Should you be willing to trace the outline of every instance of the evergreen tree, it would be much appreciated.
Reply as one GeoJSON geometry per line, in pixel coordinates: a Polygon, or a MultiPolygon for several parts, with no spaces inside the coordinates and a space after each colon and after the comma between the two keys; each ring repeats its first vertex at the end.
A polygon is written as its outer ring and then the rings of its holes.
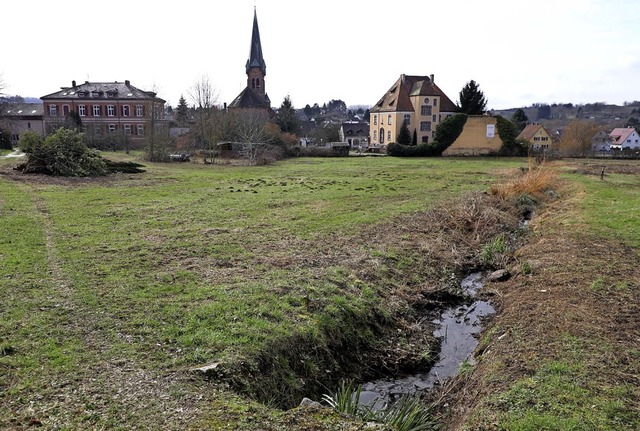
{"type": "Polygon", "coordinates": [[[412,140],[412,145],[417,145],[417,130],[414,128],[412,140]]]}
{"type": "Polygon", "coordinates": [[[397,136],[396,140],[398,144],[407,145],[411,144],[412,138],[406,121],[403,121],[403,122],[397,136]]]}
{"type": "Polygon", "coordinates": [[[486,107],[487,101],[483,93],[480,89],[478,84],[474,80],[470,80],[459,93],[460,112],[469,115],[482,115],[484,112],[486,107]]]}
{"type": "Polygon", "coordinates": [[[528,118],[526,114],[522,108],[518,108],[514,113],[511,119],[512,122],[517,125],[519,131],[521,131],[525,128],[528,121],[528,118]]]}
{"type": "Polygon", "coordinates": [[[300,130],[300,124],[296,114],[296,112],[288,95],[282,103],[279,109],[275,119],[276,124],[280,127],[281,131],[286,133],[299,134],[300,130]]]}
{"type": "Polygon", "coordinates": [[[185,98],[181,95],[178,106],[177,105],[175,118],[176,122],[179,127],[186,127],[188,120],[188,107],[185,98]]]}

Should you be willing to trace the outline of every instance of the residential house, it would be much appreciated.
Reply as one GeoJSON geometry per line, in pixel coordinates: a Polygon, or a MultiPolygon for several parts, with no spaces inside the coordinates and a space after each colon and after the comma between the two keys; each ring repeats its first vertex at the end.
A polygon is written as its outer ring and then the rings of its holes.
{"type": "Polygon", "coordinates": [[[533,151],[541,151],[543,152],[549,150],[552,142],[550,135],[542,125],[538,123],[530,123],[523,129],[517,137],[516,140],[525,141],[529,143],[533,151]]]}
{"type": "Polygon", "coordinates": [[[426,76],[416,76],[402,74],[398,79],[370,111],[370,146],[386,147],[388,143],[395,142],[403,122],[406,122],[412,135],[416,137],[418,143],[427,143],[433,141],[433,133],[440,122],[457,112],[458,108],[450,99],[434,82],[434,75],[426,76]]]}
{"type": "Polygon", "coordinates": [[[369,138],[369,124],[366,122],[342,122],[339,130],[339,134],[341,142],[348,143],[350,147],[362,150],[366,150],[368,148],[369,138]]]}
{"type": "Polygon", "coordinates": [[[631,127],[625,128],[616,128],[612,130],[609,135],[611,139],[611,149],[636,149],[640,148],[640,136],[635,128],[631,127]]]}
{"type": "Polygon", "coordinates": [[[591,142],[591,148],[593,152],[607,152],[611,151],[611,147],[612,141],[609,135],[604,130],[600,130],[592,137],[591,142]]]}
{"type": "Polygon", "coordinates": [[[2,115],[2,123],[9,131],[11,138],[11,144],[15,147],[19,146],[21,135],[26,132],[31,131],[36,133],[41,136],[44,136],[43,105],[39,103],[8,103],[2,115]]]}
{"type": "Polygon", "coordinates": [[[246,63],[245,68],[247,76],[247,87],[226,107],[230,111],[239,111],[244,110],[264,113],[270,116],[274,114],[268,94],[266,92],[266,64],[263,55],[257,18],[256,10],[254,8],[254,13],[253,26],[249,58],[246,63]]]}
{"type": "Polygon", "coordinates": [[[462,131],[454,143],[443,152],[443,156],[455,156],[459,155],[470,156],[496,154],[502,146],[503,142],[499,135],[497,128],[497,117],[493,116],[468,116],[462,131]]]}
{"type": "Polygon", "coordinates": [[[76,113],[82,124],[82,128],[90,139],[103,141],[109,143],[122,140],[133,147],[142,146],[153,127],[154,131],[168,128],[163,116],[165,100],[159,98],[155,92],[142,90],[135,87],[127,79],[123,82],[86,82],[78,85],[74,80],[70,87],[61,87],[60,91],[41,97],[43,104],[45,133],[49,133],[68,122],[71,114],[76,113]]]}

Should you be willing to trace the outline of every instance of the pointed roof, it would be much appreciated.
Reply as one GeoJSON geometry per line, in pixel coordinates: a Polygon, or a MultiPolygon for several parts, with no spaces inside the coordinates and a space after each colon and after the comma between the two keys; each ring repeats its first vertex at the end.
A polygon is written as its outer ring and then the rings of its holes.
{"type": "Polygon", "coordinates": [[[259,68],[264,76],[266,76],[266,64],[263,57],[258,24],[257,17],[257,13],[254,7],[254,14],[253,27],[249,59],[247,60],[246,67],[246,73],[248,74],[251,68],[255,67],[259,68]]]}
{"type": "Polygon", "coordinates": [[[426,76],[415,76],[402,74],[389,90],[376,104],[371,110],[371,112],[389,112],[416,111],[410,99],[413,96],[440,96],[440,112],[457,112],[458,108],[449,98],[433,81],[432,77],[426,76]]]}
{"type": "Polygon", "coordinates": [[[628,138],[635,130],[633,127],[628,127],[626,128],[614,128],[609,135],[614,145],[620,145],[625,142],[628,138]]]}
{"type": "Polygon", "coordinates": [[[256,109],[263,109],[270,110],[270,101],[267,94],[263,98],[250,88],[246,87],[231,103],[228,107],[231,108],[256,109]]]}
{"type": "Polygon", "coordinates": [[[548,134],[542,125],[538,123],[531,123],[526,125],[526,126],[519,134],[516,139],[521,140],[531,141],[541,128],[548,136],[548,134]]]}

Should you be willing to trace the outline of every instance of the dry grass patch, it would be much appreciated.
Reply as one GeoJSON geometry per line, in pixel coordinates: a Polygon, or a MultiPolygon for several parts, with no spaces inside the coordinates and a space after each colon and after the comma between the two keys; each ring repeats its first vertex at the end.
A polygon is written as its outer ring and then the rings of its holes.
{"type": "Polygon", "coordinates": [[[547,191],[552,190],[557,186],[558,177],[556,171],[546,163],[538,165],[534,165],[530,162],[527,169],[521,168],[521,174],[504,183],[493,185],[490,189],[491,193],[505,199],[527,194],[539,198],[543,196],[547,191]]]}

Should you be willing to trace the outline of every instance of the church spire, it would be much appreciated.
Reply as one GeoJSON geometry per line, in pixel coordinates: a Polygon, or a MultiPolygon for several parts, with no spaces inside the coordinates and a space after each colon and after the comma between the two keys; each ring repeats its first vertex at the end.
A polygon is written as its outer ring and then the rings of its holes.
{"type": "Polygon", "coordinates": [[[249,74],[252,68],[259,68],[263,76],[266,76],[266,65],[263,56],[258,25],[256,8],[254,6],[254,15],[252,36],[251,43],[250,54],[246,64],[246,73],[249,74]]]}

